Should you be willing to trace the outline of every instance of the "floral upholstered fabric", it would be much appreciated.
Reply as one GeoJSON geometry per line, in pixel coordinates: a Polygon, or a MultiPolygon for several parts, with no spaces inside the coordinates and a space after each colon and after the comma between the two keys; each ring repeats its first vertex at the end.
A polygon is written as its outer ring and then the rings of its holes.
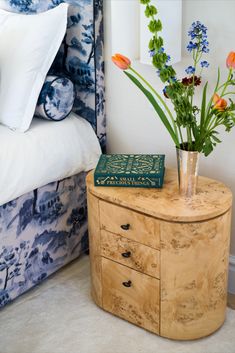
{"type": "MultiPolygon", "coordinates": [[[[63,180],[51,183],[0,206],[0,308],[35,285],[66,264],[77,257],[88,247],[85,172],[63,180]]],[[[69,77],[76,87],[76,95],[73,110],[91,123],[97,135],[104,151],[106,141],[104,107],[104,76],[102,0],[66,0],[69,4],[67,33],[55,60],[50,70],[49,74],[69,77]]],[[[9,11],[32,14],[48,10],[60,4],[64,0],[0,0],[0,7],[9,11]]]]}
{"type": "Polygon", "coordinates": [[[0,0],[0,7],[10,11],[31,14],[45,11],[58,5],[62,2],[69,3],[67,32],[58,54],[50,70],[50,74],[60,75],[64,75],[69,77],[75,85],[76,89],[76,97],[73,109],[76,113],[90,122],[95,130],[100,141],[103,151],[105,147],[106,138],[105,127],[104,96],[104,70],[103,47],[103,16],[102,14],[103,0],[4,0],[0,0]]]}
{"type": "Polygon", "coordinates": [[[85,172],[72,177],[56,182],[47,185],[31,192],[1,206],[0,207],[0,307],[7,303],[44,279],[64,265],[77,257],[88,248],[87,235],[87,218],[86,205],[85,172]]]}
{"type": "Polygon", "coordinates": [[[65,119],[69,114],[72,110],[74,102],[75,97],[75,93],[74,86],[71,80],[66,77],[52,76],[47,76],[40,93],[35,112],[35,116],[54,121],[59,121],[65,119]]]}

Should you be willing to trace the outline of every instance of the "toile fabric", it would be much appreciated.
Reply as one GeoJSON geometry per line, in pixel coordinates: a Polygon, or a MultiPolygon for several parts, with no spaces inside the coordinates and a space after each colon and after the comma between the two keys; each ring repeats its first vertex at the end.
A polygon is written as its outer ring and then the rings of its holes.
{"type": "MultiPolygon", "coordinates": [[[[86,173],[82,172],[62,180],[53,182],[25,194],[0,206],[0,306],[2,307],[32,287],[36,285],[63,266],[77,257],[88,248],[87,225],[86,193],[85,182],[86,173]]],[[[76,114],[85,119],[91,124],[98,138],[103,151],[105,151],[106,140],[105,123],[105,116],[103,38],[103,27],[102,0],[0,0],[0,8],[13,12],[28,14],[33,14],[49,10],[64,2],[69,4],[66,34],[58,53],[49,71],[49,75],[65,76],[73,82],[76,92],[73,109],[76,114]]]]}

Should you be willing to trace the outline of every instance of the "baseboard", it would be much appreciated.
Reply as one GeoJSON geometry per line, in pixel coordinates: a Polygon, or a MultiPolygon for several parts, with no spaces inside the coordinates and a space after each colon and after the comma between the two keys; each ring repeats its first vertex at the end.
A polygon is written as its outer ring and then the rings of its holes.
{"type": "Polygon", "coordinates": [[[228,292],[231,294],[235,295],[235,255],[230,255],[229,258],[229,269],[228,286],[228,292]]]}

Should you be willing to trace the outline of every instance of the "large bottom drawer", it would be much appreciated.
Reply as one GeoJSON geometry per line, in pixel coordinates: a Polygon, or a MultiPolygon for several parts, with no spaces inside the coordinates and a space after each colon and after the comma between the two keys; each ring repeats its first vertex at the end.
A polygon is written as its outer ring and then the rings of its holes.
{"type": "Polygon", "coordinates": [[[131,269],[127,267],[102,257],[102,276],[103,298],[103,308],[108,311],[120,317],[146,329],[155,333],[159,334],[159,280],[131,269]]]}

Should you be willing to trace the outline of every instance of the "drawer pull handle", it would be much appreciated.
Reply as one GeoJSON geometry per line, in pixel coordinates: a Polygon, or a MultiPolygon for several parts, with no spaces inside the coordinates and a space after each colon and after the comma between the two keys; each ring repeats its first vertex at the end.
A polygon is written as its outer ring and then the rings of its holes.
{"type": "Polygon", "coordinates": [[[131,252],[129,251],[122,253],[122,256],[125,258],[129,258],[131,256],[131,252]]]}
{"type": "Polygon", "coordinates": [[[130,226],[130,224],[123,224],[122,226],[121,224],[121,228],[124,230],[129,230],[130,226]]]}
{"type": "Polygon", "coordinates": [[[126,282],[121,283],[123,284],[123,286],[127,287],[131,287],[132,283],[130,280],[126,282]]]}

